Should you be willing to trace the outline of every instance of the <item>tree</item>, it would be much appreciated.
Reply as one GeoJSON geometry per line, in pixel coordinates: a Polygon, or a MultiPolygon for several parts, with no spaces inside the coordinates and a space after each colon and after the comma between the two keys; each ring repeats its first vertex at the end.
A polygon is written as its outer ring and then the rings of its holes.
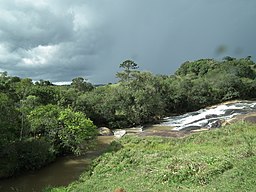
{"type": "Polygon", "coordinates": [[[10,99],[8,95],[4,93],[0,93],[0,139],[0,146],[4,145],[2,144],[10,143],[16,140],[18,137],[19,123],[20,125],[19,118],[19,112],[16,110],[14,102],[10,99]]]}
{"type": "Polygon", "coordinates": [[[44,80],[40,79],[39,81],[35,82],[35,85],[44,86],[52,86],[53,84],[48,80],[44,80]]]}
{"type": "Polygon", "coordinates": [[[63,87],[59,87],[58,93],[57,96],[57,101],[58,105],[64,107],[68,107],[75,108],[75,105],[77,101],[78,96],[80,95],[76,89],[72,88],[63,87]]]}
{"type": "Polygon", "coordinates": [[[34,136],[41,138],[42,137],[46,138],[50,142],[51,142],[54,147],[57,151],[61,153],[66,152],[71,152],[76,154],[80,153],[82,148],[88,144],[93,140],[97,133],[95,126],[92,121],[85,116],[85,115],[80,112],[75,112],[70,109],[63,109],[55,105],[40,106],[33,110],[28,117],[31,126],[31,130],[34,136]]]}
{"type": "Polygon", "coordinates": [[[38,98],[38,102],[43,105],[52,104],[57,104],[58,93],[58,88],[54,86],[40,85],[35,85],[31,87],[30,92],[29,90],[30,95],[33,95],[37,97],[38,98]]]}
{"type": "Polygon", "coordinates": [[[201,77],[205,75],[210,71],[216,68],[218,68],[218,62],[217,62],[212,59],[202,59],[195,61],[191,62],[187,61],[181,65],[177,71],[175,73],[176,75],[181,76],[192,75],[196,76],[201,77]]]}
{"type": "Polygon", "coordinates": [[[0,91],[3,92],[7,93],[8,92],[10,87],[9,86],[10,78],[8,76],[6,71],[4,72],[0,72],[0,91]]]}
{"type": "Polygon", "coordinates": [[[116,121],[116,117],[115,113],[118,105],[119,105],[121,101],[117,99],[117,90],[119,85],[106,85],[108,86],[103,86],[95,88],[95,89],[90,92],[87,92],[79,96],[76,102],[76,110],[81,111],[88,116],[91,120],[92,118],[93,122],[99,126],[106,126],[115,127],[117,126],[113,126],[112,122],[116,121]]]}
{"type": "Polygon", "coordinates": [[[31,128],[30,130],[34,137],[44,137],[44,136],[48,139],[50,139],[52,135],[53,136],[52,139],[54,139],[54,135],[56,134],[56,129],[57,131],[59,126],[58,123],[58,117],[61,110],[61,108],[55,105],[49,104],[50,105],[40,106],[39,106],[34,109],[30,112],[28,116],[28,120],[30,124],[31,128]]]}
{"type": "Polygon", "coordinates": [[[24,99],[20,101],[19,112],[21,113],[22,121],[22,126],[20,132],[20,140],[25,137],[26,138],[30,136],[29,133],[30,133],[28,119],[27,121],[27,116],[28,116],[30,112],[40,105],[39,100],[39,98],[33,95],[29,95],[24,99]]]}
{"type": "MultiPolygon", "coordinates": [[[[33,84],[32,79],[28,78],[24,78],[26,79],[23,79],[19,82],[16,83],[16,92],[18,96],[20,104],[19,102],[19,104],[20,106],[18,107],[22,108],[22,104],[23,100],[25,100],[27,96],[28,96],[32,86],[33,86],[33,84]]],[[[20,136],[20,140],[22,139],[23,135],[24,125],[25,119],[25,115],[21,110],[21,121],[20,136]]]]}
{"type": "Polygon", "coordinates": [[[131,74],[132,79],[128,82],[129,86],[126,86],[126,84],[120,84],[117,91],[116,96],[120,98],[116,100],[120,101],[117,107],[117,114],[121,115],[127,119],[129,126],[153,122],[158,119],[163,115],[164,109],[164,104],[159,91],[156,83],[157,79],[149,72],[137,72],[131,74]]]}
{"type": "Polygon", "coordinates": [[[120,72],[117,73],[116,76],[117,77],[119,78],[121,82],[125,82],[129,81],[132,77],[131,75],[139,68],[138,63],[137,65],[134,61],[130,60],[127,60],[122,63],[121,63],[119,67],[124,69],[124,71],[120,72]]]}
{"type": "Polygon", "coordinates": [[[229,56],[226,56],[222,58],[224,59],[222,60],[227,61],[233,61],[237,59],[229,56]]]}
{"type": "Polygon", "coordinates": [[[81,92],[91,91],[94,88],[92,84],[86,81],[88,80],[81,77],[77,77],[77,78],[72,79],[71,87],[75,88],[76,89],[81,92]]]}
{"type": "Polygon", "coordinates": [[[209,82],[201,78],[194,80],[190,89],[188,92],[189,93],[188,96],[190,109],[187,110],[196,110],[205,107],[210,104],[212,104],[214,103],[214,99],[212,95],[212,91],[209,82]]]}
{"type": "Polygon", "coordinates": [[[30,91],[33,85],[32,79],[28,78],[25,78],[23,79],[19,82],[16,83],[16,92],[19,97],[20,101],[21,100],[25,98],[29,95],[30,95],[30,91]]]}
{"type": "Polygon", "coordinates": [[[179,78],[172,82],[173,92],[171,96],[171,98],[173,102],[174,108],[174,112],[184,112],[192,110],[191,105],[190,107],[189,97],[191,89],[193,85],[191,79],[187,78],[183,77],[185,78],[179,78]]]}
{"type": "Polygon", "coordinates": [[[218,77],[218,81],[213,83],[213,89],[215,96],[218,101],[224,101],[228,100],[241,98],[241,97],[243,94],[245,88],[241,79],[236,76],[232,74],[223,74],[219,76],[218,77]]]}
{"type": "Polygon", "coordinates": [[[94,139],[97,133],[96,128],[92,121],[86,117],[83,113],[79,112],[74,112],[70,109],[65,109],[60,112],[58,119],[61,128],[58,133],[58,137],[60,138],[61,142],[61,148],[66,149],[76,154],[80,153],[82,148],[89,148],[88,144],[94,139]]]}

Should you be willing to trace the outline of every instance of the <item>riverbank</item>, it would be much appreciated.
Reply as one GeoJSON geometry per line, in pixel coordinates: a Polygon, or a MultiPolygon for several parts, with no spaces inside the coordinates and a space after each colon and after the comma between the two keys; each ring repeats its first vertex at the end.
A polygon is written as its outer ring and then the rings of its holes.
{"type": "Polygon", "coordinates": [[[242,123],[237,123],[222,128],[200,133],[196,133],[180,138],[147,137],[129,136],[124,136],[120,141],[112,143],[112,148],[116,146],[116,152],[112,152],[106,153],[94,161],[90,171],[84,173],[77,182],[71,184],[67,187],[64,187],[45,190],[48,192],[80,191],[87,192],[95,191],[110,192],[119,187],[123,187],[127,192],[137,192],[148,191],[146,192],[165,191],[252,191],[255,189],[256,167],[256,126],[252,124],[242,123]]]}
{"type": "MultiPolygon", "coordinates": [[[[100,137],[106,139],[101,139],[102,143],[97,146],[97,151],[88,152],[86,157],[84,156],[75,158],[71,157],[63,158],[58,161],[53,163],[54,166],[50,165],[34,173],[30,173],[22,175],[18,177],[5,180],[0,182],[0,192],[3,188],[5,191],[13,191],[13,189],[21,191],[39,191],[49,185],[54,186],[66,186],[70,183],[78,179],[80,174],[89,168],[92,160],[101,154],[102,154],[103,150],[107,150],[106,141],[108,145],[114,138],[108,137],[100,137]],[[44,174],[37,174],[39,173],[46,173],[44,174]]],[[[126,147],[126,145],[122,145],[123,140],[124,140],[131,135],[136,135],[144,139],[150,141],[151,136],[163,137],[163,139],[170,138],[171,141],[173,138],[184,139],[188,137],[192,137],[191,133],[198,135],[194,132],[199,132],[205,130],[211,130],[208,128],[202,128],[194,130],[187,130],[173,131],[171,126],[166,126],[162,124],[157,125],[149,125],[142,127],[130,128],[119,130],[114,130],[114,134],[124,130],[126,134],[123,139],[119,142],[114,142],[111,150],[117,151],[119,148],[126,147]]],[[[246,106],[248,103],[250,107],[253,102],[245,101],[243,106],[239,106],[242,101],[233,101],[235,102],[223,103],[217,106],[208,107],[207,109],[213,109],[219,106],[224,105],[228,105],[228,113],[234,114],[234,110],[239,109],[239,112],[242,112],[241,115],[237,115],[233,118],[227,120],[222,124],[226,124],[225,125],[239,121],[244,121],[255,122],[256,118],[256,113],[246,106]],[[247,114],[242,114],[245,112],[242,109],[245,107],[247,114]],[[238,106],[233,107],[234,104],[238,104],[238,106]]],[[[204,117],[208,117],[210,113],[205,113],[204,117]]],[[[174,118],[178,120],[179,115],[174,118]]],[[[126,158],[121,156],[115,158],[126,158]]],[[[134,143],[138,142],[137,138],[134,143]]],[[[197,112],[195,112],[195,116],[197,116],[197,112]]],[[[113,153],[114,157],[117,154],[113,153]]],[[[253,109],[256,107],[253,105],[253,109]]],[[[132,140],[129,142],[133,142],[133,138],[132,140]]],[[[130,137],[134,138],[134,136],[130,137]]],[[[180,116],[183,117],[184,115],[180,116]]]]}
{"type": "Polygon", "coordinates": [[[70,156],[60,157],[53,162],[44,167],[39,170],[32,171],[24,173],[21,175],[17,175],[13,177],[5,179],[0,180],[0,191],[9,192],[17,191],[20,192],[40,192],[45,188],[49,186],[66,186],[71,183],[79,179],[79,177],[84,171],[89,170],[92,161],[103,153],[107,149],[109,144],[115,139],[114,136],[98,136],[97,139],[97,144],[92,148],[84,154],[80,156],[68,155],[70,156]]]}

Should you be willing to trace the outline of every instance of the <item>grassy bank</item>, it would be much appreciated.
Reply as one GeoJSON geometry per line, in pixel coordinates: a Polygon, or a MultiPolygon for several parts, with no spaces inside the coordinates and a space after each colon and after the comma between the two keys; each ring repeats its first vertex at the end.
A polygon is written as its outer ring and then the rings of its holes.
{"type": "Polygon", "coordinates": [[[119,141],[112,144],[110,152],[104,154],[94,162],[90,171],[83,174],[79,181],[71,184],[67,187],[50,189],[46,190],[51,192],[74,191],[89,192],[93,191],[112,192],[115,188],[120,187],[124,188],[128,192],[146,192],[193,191],[255,191],[256,181],[256,126],[243,123],[239,123],[234,125],[206,132],[199,133],[187,136],[183,138],[140,137],[132,136],[126,136],[119,141]]]}

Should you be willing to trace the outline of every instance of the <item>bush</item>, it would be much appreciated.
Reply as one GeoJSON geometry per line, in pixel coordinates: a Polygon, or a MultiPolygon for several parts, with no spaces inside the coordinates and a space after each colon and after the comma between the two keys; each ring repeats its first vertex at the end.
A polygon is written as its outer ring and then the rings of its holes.
{"type": "Polygon", "coordinates": [[[35,170],[40,168],[45,165],[54,160],[55,156],[54,152],[51,148],[50,144],[43,140],[28,140],[26,141],[21,141],[5,146],[4,147],[2,151],[0,153],[0,178],[8,177],[21,172],[28,170],[35,170]]]}
{"type": "Polygon", "coordinates": [[[1,144],[0,159],[0,178],[5,178],[13,175],[17,170],[18,164],[17,166],[18,160],[18,155],[16,150],[15,145],[11,144],[12,145],[8,145],[2,146],[1,144]]]}
{"type": "Polygon", "coordinates": [[[29,141],[23,141],[19,143],[16,147],[18,158],[19,166],[21,170],[35,170],[40,168],[54,159],[55,155],[53,150],[51,150],[51,147],[49,143],[43,140],[33,140],[29,141]]]}

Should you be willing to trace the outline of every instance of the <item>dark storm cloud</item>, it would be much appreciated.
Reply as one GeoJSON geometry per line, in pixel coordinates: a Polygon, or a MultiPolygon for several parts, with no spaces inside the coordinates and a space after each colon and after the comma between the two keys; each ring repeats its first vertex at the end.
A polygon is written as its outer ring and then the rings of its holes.
{"type": "Polygon", "coordinates": [[[7,7],[1,7],[1,11],[0,16],[1,36],[0,38],[1,42],[8,44],[12,50],[19,48],[30,49],[35,47],[39,45],[44,45],[55,44],[59,42],[68,41],[72,39],[73,31],[73,17],[70,13],[61,14],[55,13],[51,10],[46,7],[38,7],[28,4],[16,3],[13,8],[9,6],[7,7]]]}
{"type": "MultiPolygon", "coordinates": [[[[174,72],[177,67],[183,62],[187,60],[209,57],[220,56],[215,54],[218,47],[222,45],[226,46],[228,52],[223,53],[234,55],[234,50],[240,48],[244,54],[255,55],[255,44],[247,42],[254,38],[253,37],[256,30],[254,23],[256,16],[254,9],[256,2],[250,1],[245,2],[232,0],[220,1],[212,1],[198,0],[194,1],[150,1],[150,3],[143,1],[128,3],[122,10],[118,10],[116,15],[123,15],[114,19],[115,23],[124,23],[123,25],[111,28],[117,30],[119,35],[115,38],[116,42],[116,47],[120,47],[118,55],[133,57],[147,69],[160,73],[166,72],[174,72]]],[[[112,35],[116,34],[113,30],[112,35]]]]}
{"type": "Polygon", "coordinates": [[[98,33],[93,31],[93,24],[89,25],[83,7],[84,5],[80,3],[73,3],[71,6],[63,1],[55,2],[55,4],[50,4],[50,1],[15,1],[11,2],[1,2],[0,10],[0,69],[5,70],[15,75],[31,77],[36,80],[41,79],[49,79],[53,81],[69,81],[74,77],[81,75],[86,75],[92,71],[94,67],[94,62],[96,53],[100,48],[97,43],[99,38],[98,33]]]}
{"type": "Polygon", "coordinates": [[[121,62],[126,59],[133,59],[145,70],[149,70],[155,73],[170,74],[174,72],[180,64],[188,60],[193,60],[203,58],[220,58],[226,55],[241,57],[251,55],[255,58],[256,45],[253,41],[256,28],[254,22],[256,18],[256,2],[252,0],[243,1],[237,0],[172,0],[139,0],[78,0],[74,1],[62,0],[40,0],[36,1],[30,0],[16,0],[10,1],[0,0],[0,70],[7,70],[11,75],[26,76],[35,80],[48,79],[55,82],[60,81],[69,81],[76,76],[84,76],[97,83],[115,82],[115,75],[121,62]]]}

